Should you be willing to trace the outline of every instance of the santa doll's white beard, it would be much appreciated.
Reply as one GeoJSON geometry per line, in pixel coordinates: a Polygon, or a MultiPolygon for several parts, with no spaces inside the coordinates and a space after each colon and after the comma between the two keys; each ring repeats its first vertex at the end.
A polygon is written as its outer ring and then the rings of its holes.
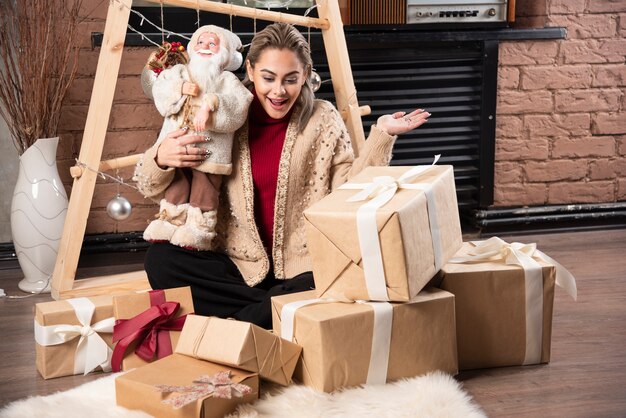
{"type": "Polygon", "coordinates": [[[224,54],[218,53],[208,57],[204,57],[196,53],[194,54],[190,54],[190,61],[188,64],[188,71],[193,81],[199,86],[202,91],[205,91],[210,88],[222,71],[222,64],[224,54]]]}

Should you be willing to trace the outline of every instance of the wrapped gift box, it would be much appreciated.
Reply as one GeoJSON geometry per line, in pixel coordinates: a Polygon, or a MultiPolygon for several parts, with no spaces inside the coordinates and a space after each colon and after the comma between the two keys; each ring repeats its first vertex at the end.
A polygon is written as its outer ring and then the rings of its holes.
{"type": "Polygon", "coordinates": [[[85,374],[93,370],[99,370],[110,371],[110,364],[112,344],[112,333],[114,321],[111,296],[98,296],[89,298],[80,298],[40,303],[35,304],[35,316],[36,364],[37,369],[44,379],[79,374],[85,374]],[[83,326],[91,327],[95,332],[87,336],[81,336],[83,326]]]}
{"type": "Polygon", "coordinates": [[[444,266],[433,282],[437,286],[454,294],[456,298],[456,321],[459,368],[463,370],[481,368],[546,363],[550,361],[551,334],[554,292],[557,269],[564,274],[563,284],[575,293],[575,283],[573,277],[557,263],[537,250],[534,245],[516,244],[512,247],[497,238],[492,238],[478,253],[483,254],[475,257],[476,245],[468,242],[464,244],[452,261],[444,266]],[[521,259],[527,265],[526,270],[517,264],[506,264],[506,260],[513,261],[515,252],[521,259]],[[474,257],[488,258],[492,261],[470,260],[474,257]],[[533,262],[528,259],[534,259],[536,277],[532,278],[533,262]]]}
{"type": "Polygon", "coordinates": [[[280,338],[274,334],[251,323],[228,319],[190,315],[186,320],[175,351],[178,353],[209,361],[226,365],[253,372],[258,372],[261,378],[285,386],[290,384],[292,375],[302,350],[300,346],[280,338]]]}
{"type": "Polygon", "coordinates": [[[118,405],[130,409],[138,409],[158,418],[214,418],[221,417],[233,411],[239,403],[254,402],[258,397],[259,380],[257,373],[250,373],[175,353],[169,356],[148,364],[117,377],[115,381],[116,399],[118,405]],[[173,405],[162,402],[181,396],[183,392],[162,392],[158,390],[159,385],[176,386],[184,386],[199,385],[195,382],[203,376],[213,377],[218,373],[230,370],[232,383],[246,385],[252,391],[242,397],[221,398],[211,395],[202,396],[198,399],[187,405],[177,409],[173,405]]]}
{"type": "MultiPolygon", "coordinates": [[[[135,353],[137,347],[141,344],[142,338],[133,340],[125,350],[117,340],[121,335],[120,321],[135,320],[138,325],[135,329],[142,325],[144,329],[149,329],[159,321],[158,327],[152,329],[157,334],[155,347],[156,351],[152,359],[160,358],[165,355],[171,354],[178,341],[185,316],[194,312],[192,296],[189,287],[176,288],[117,296],[113,296],[113,311],[117,323],[114,332],[115,351],[113,357],[113,369],[116,370],[116,360],[120,351],[124,355],[121,365],[121,370],[127,370],[144,365],[148,362],[135,353]],[[169,305],[164,310],[172,308],[171,302],[179,302],[179,307],[168,322],[164,324],[162,318],[158,318],[156,312],[152,315],[145,313],[149,310],[155,311],[158,304],[162,307],[169,305]],[[166,331],[168,329],[175,329],[179,330],[166,331]],[[147,314],[149,318],[143,320],[147,314]],[[151,322],[147,323],[150,318],[151,322]]],[[[151,339],[151,335],[146,332],[141,335],[151,339]]]]}
{"type": "Polygon", "coordinates": [[[289,306],[295,306],[315,297],[315,293],[311,291],[273,297],[272,306],[274,331],[284,337],[292,330],[294,342],[303,347],[302,356],[294,374],[294,379],[322,391],[330,392],[337,389],[367,383],[381,383],[405,377],[410,377],[437,370],[453,373],[457,373],[456,340],[454,317],[454,295],[438,289],[426,288],[408,303],[395,303],[377,302],[391,308],[390,332],[386,334],[384,330],[375,331],[375,308],[365,303],[315,303],[297,308],[291,319],[287,313],[289,306]],[[381,342],[388,344],[388,356],[377,357],[382,350],[372,348],[375,343],[381,348],[381,342]],[[380,381],[373,381],[372,374],[379,373],[381,365],[387,368],[380,381]],[[287,325],[284,330],[282,320],[287,325]],[[383,340],[376,336],[386,336],[383,340]],[[293,326],[289,324],[293,317],[293,326]]]}
{"type": "Polygon", "coordinates": [[[408,301],[428,283],[446,261],[455,254],[462,244],[462,239],[452,166],[420,166],[416,167],[368,167],[340,188],[305,210],[306,229],[317,293],[319,297],[341,294],[353,300],[373,300],[408,301]],[[400,185],[389,201],[377,209],[368,217],[364,206],[373,204],[372,200],[350,201],[365,186],[373,184],[374,179],[382,184],[378,189],[382,194],[389,193],[388,189],[400,185]],[[416,171],[422,171],[415,177],[410,176],[416,171]]]}

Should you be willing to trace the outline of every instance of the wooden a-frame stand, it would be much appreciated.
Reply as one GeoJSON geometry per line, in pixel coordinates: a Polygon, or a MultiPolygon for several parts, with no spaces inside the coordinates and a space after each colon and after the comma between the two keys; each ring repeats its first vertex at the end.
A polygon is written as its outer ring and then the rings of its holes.
{"type": "MultiPolygon", "coordinates": [[[[203,0],[147,0],[156,3],[264,20],[290,23],[296,25],[321,29],[334,89],[337,107],[343,116],[357,153],[365,140],[361,118],[361,114],[368,114],[369,108],[359,108],[337,0],[316,0],[319,18],[313,18],[203,0]]],[[[53,299],[59,299],[104,294],[115,294],[150,289],[145,271],[75,280],[77,266],[97,177],[97,172],[76,166],[70,170],[74,180],[65,224],[51,284],[53,299]]],[[[110,2],[82,143],[78,160],[88,167],[97,167],[101,171],[134,165],[139,159],[138,155],[105,161],[101,161],[102,152],[121,60],[132,0],[115,0],[110,2]]]]}

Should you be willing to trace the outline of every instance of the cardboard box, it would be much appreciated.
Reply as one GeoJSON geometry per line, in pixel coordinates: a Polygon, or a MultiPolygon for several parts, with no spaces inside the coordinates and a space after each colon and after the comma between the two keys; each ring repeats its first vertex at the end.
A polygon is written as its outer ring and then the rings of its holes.
{"type": "Polygon", "coordinates": [[[274,334],[251,323],[228,319],[191,315],[187,318],[175,351],[178,353],[205,360],[234,367],[251,372],[258,372],[261,378],[285,386],[289,385],[302,348],[297,345],[283,339],[274,334]]]}
{"type": "MultiPolygon", "coordinates": [[[[294,374],[294,379],[322,391],[329,392],[338,389],[362,384],[367,381],[371,354],[374,323],[374,310],[366,304],[337,302],[308,305],[295,310],[294,342],[303,347],[301,359],[294,374]]],[[[393,317],[387,375],[387,381],[414,376],[437,370],[441,370],[453,374],[457,373],[456,340],[454,317],[454,295],[431,287],[419,293],[413,300],[407,303],[392,303],[393,317]]],[[[289,303],[314,298],[316,293],[310,291],[272,297],[273,326],[276,334],[280,333],[283,306],[289,303]]]]}
{"type": "Polygon", "coordinates": [[[174,353],[174,354],[126,373],[116,378],[115,383],[117,405],[130,409],[138,409],[158,418],[214,418],[221,417],[233,411],[239,403],[254,402],[258,397],[259,382],[257,374],[243,371],[174,353]],[[231,370],[233,383],[240,383],[248,386],[252,389],[251,393],[240,398],[223,399],[210,396],[196,401],[179,409],[175,409],[170,405],[161,402],[181,395],[177,393],[162,393],[157,390],[156,385],[188,386],[193,385],[193,381],[205,375],[210,376],[225,370],[231,370]]]}
{"type": "MultiPolygon", "coordinates": [[[[462,239],[452,166],[433,166],[410,182],[414,185],[422,185],[420,189],[400,188],[388,203],[376,210],[375,219],[380,245],[387,299],[369,293],[366,284],[357,223],[357,212],[364,202],[348,202],[359,190],[336,190],[304,211],[309,249],[318,297],[330,297],[341,294],[352,300],[376,300],[409,301],[429,282],[439,269],[461,247],[462,239]],[[435,248],[439,249],[440,265],[436,266],[435,257],[435,248]],[[435,241],[431,229],[431,221],[436,225],[435,241]],[[431,198],[429,203],[425,191],[428,187],[431,198]],[[429,216],[429,204],[436,209],[429,216]]],[[[352,179],[349,184],[371,182],[376,176],[390,176],[395,180],[415,167],[368,167],[352,179]]],[[[364,238],[368,243],[372,238],[364,238]]]]}
{"type": "MultiPolygon", "coordinates": [[[[508,265],[500,261],[485,262],[461,264],[449,263],[444,266],[433,283],[437,286],[454,294],[456,298],[456,319],[459,368],[462,370],[493,367],[523,365],[526,353],[526,329],[525,274],[523,269],[516,265],[508,265]]],[[[540,361],[526,364],[548,363],[550,359],[551,336],[555,278],[555,267],[539,260],[541,267],[543,286],[543,313],[540,361]]],[[[466,257],[474,246],[469,243],[465,243],[454,258],[466,257]]]]}
{"type": "MultiPolygon", "coordinates": [[[[70,340],[57,345],[58,338],[52,335],[56,327],[61,325],[82,326],[75,310],[69,299],[35,304],[35,329],[36,340],[44,344],[36,343],[36,368],[44,379],[84,373],[84,367],[80,370],[74,370],[79,365],[75,364],[76,352],[81,338],[80,333],[70,340]]],[[[90,326],[109,320],[112,326],[113,311],[111,296],[95,296],[97,297],[72,299],[72,301],[80,299],[88,299],[93,305],[93,314],[90,321],[90,326]]],[[[101,332],[91,338],[101,338],[109,349],[113,348],[111,332],[101,332]]],[[[99,366],[94,370],[103,371],[103,367],[99,366]]],[[[83,343],[83,349],[88,349],[87,344],[83,343]]],[[[110,364],[110,352],[109,352],[107,364],[110,364]]],[[[110,371],[109,367],[104,368],[110,371]]]]}
{"type": "MultiPolygon", "coordinates": [[[[133,318],[138,315],[151,308],[151,304],[150,293],[155,291],[149,292],[137,293],[113,297],[113,310],[116,320],[127,320],[133,318]]],[[[166,301],[173,302],[177,302],[181,305],[174,318],[177,318],[194,312],[193,302],[189,286],[156,291],[157,292],[164,292],[166,301]]],[[[121,370],[127,371],[131,369],[145,365],[147,362],[141,358],[134,352],[138,342],[135,342],[130,345],[126,351],[122,363],[121,370]]],[[[171,343],[171,352],[174,351],[180,335],[180,331],[169,331],[169,336],[171,343]]]]}

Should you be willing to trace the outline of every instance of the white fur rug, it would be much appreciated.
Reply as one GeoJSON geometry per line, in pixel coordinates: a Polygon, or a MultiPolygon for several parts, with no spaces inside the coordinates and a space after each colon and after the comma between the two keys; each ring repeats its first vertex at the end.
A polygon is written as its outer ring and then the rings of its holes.
{"type": "MultiPolygon", "coordinates": [[[[391,417],[395,418],[410,417],[456,417],[481,418],[486,416],[451,376],[441,373],[433,373],[425,376],[408,379],[385,385],[350,389],[332,394],[319,393],[307,387],[294,385],[272,394],[266,394],[254,404],[243,405],[229,418],[259,418],[274,417],[278,418],[357,417],[391,417]]],[[[115,405],[114,374],[85,384],[64,392],[59,392],[52,395],[33,397],[11,403],[0,411],[0,418],[30,418],[34,417],[61,418],[105,417],[110,418],[149,418],[150,416],[142,412],[129,410],[115,405]]]]}

